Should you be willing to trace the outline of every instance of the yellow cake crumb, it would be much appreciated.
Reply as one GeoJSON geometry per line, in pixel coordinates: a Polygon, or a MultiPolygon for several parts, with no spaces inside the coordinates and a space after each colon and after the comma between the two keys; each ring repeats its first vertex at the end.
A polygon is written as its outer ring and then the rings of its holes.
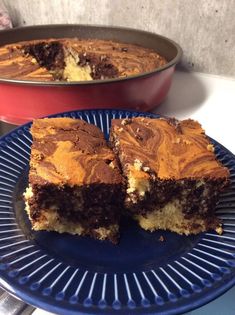
{"type": "Polygon", "coordinates": [[[149,191],[150,191],[150,187],[149,174],[145,173],[147,172],[142,171],[143,164],[142,163],[139,159],[135,159],[134,164],[134,165],[129,166],[129,168],[128,183],[127,194],[132,194],[130,193],[136,192],[142,197],[144,197],[146,192],[149,191]]]}
{"type": "MultiPolygon", "coordinates": [[[[170,202],[160,209],[157,209],[149,213],[144,216],[140,215],[135,215],[134,217],[138,222],[143,229],[148,230],[152,232],[159,229],[164,230],[169,230],[178,234],[185,235],[196,234],[207,231],[208,227],[206,223],[203,219],[199,217],[195,217],[192,219],[186,219],[183,214],[181,205],[178,200],[173,200],[175,201],[170,202]]],[[[222,228],[219,224],[218,226],[209,227],[217,231],[217,233],[221,233],[222,228]]]]}
{"type": "Polygon", "coordinates": [[[214,152],[214,146],[212,144],[208,144],[207,146],[207,150],[211,152],[214,152]]]}
{"type": "Polygon", "coordinates": [[[89,65],[84,66],[82,67],[78,65],[76,61],[72,55],[65,57],[65,67],[63,73],[63,77],[68,81],[78,81],[93,80],[91,76],[91,69],[89,65]]]}
{"type": "Polygon", "coordinates": [[[222,225],[220,225],[214,230],[220,235],[222,235],[223,234],[223,230],[222,225]]]}

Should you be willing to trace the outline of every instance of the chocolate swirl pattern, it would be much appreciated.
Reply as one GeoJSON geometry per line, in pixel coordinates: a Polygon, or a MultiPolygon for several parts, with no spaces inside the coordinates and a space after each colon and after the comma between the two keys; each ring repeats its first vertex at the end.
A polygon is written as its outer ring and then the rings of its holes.
{"type": "Polygon", "coordinates": [[[42,67],[37,63],[35,59],[30,56],[26,56],[23,52],[18,46],[14,45],[8,45],[6,46],[0,47],[0,68],[1,78],[17,79],[28,80],[34,80],[49,81],[53,80],[53,76],[47,69],[42,67]]]}
{"type": "Polygon", "coordinates": [[[0,47],[0,67],[1,77],[18,79],[42,81],[65,80],[72,81],[81,80],[104,79],[134,75],[154,70],[166,64],[166,59],[154,51],[137,45],[94,39],[65,39],[55,39],[37,40],[7,45],[0,47]]]}
{"type": "Polygon", "coordinates": [[[71,118],[57,118],[55,119],[41,119],[35,120],[31,128],[31,132],[34,140],[32,146],[30,166],[31,166],[30,177],[31,181],[39,184],[46,181],[47,182],[59,185],[83,185],[96,183],[113,184],[119,184],[122,180],[113,152],[107,146],[104,137],[100,129],[81,120],[75,120],[71,118]]]}
{"type": "Polygon", "coordinates": [[[140,46],[129,44],[122,43],[118,43],[113,41],[108,41],[92,39],[90,40],[81,40],[64,40],[64,45],[72,49],[79,53],[94,54],[100,58],[108,58],[112,63],[118,70],[118,77],[124,77],[150,71],[165,65],[166,61],[165,59],[154,51],[140,46]]]}
{"type": "Polygon", "coordinates": [[[197,178],[227,178],[229,174],[227,168],[223,167],[216,159],[213,150],[213,146],[205,135],[204,131],[199,123],[190,119],[179,122],[174,120],[139,118],[135,118],[131,120],[114,120],[112,124],[113,135],[118,143],[118,150],[121,150],[120,158],[123,165],[134,165],[135,160],[140,160],[144,167],[148,167],[160,179],[174,179],[197,178]]]}

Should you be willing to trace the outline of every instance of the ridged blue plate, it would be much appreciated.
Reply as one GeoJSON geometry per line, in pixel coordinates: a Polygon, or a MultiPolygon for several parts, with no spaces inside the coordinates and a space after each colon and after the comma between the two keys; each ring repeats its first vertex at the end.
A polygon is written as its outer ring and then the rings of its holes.
{"type": "MultiPolygon", "coordinates": [[[[30,156],[31,138],[29,131],[30,123],[11,132],[0,140],[0,285],[8,291],[28,303],[51,312],[69,315],[74,314],[176,314],[188,311],[204,304],[217,297],[235,284],[235,157],[226,149],[215,141],[216,153],[221,162],[229,168],[231,173],[231,188],[221,196],[217,209],[217,215],[223,220],[224,232],[221,236],[211,232],[187,237],[168,232],[149,233],[141,229],[133,222],[122,222],[120,243],[116,246],[108,242],[96,241],[90,238],[50,232],[35,232],[31,230],[29,221],[25,213],[22,194],[27,184],[28,165],[30,156]],[[162,234],[164,241],[159,241],[162,234]]],[[[92,110],[71,112],[55,115],[57,117],[70,117],[83,119],[100,127],[108,138],[111,119],[137,116],[160,117],[152,114],[112,110],[92,110]]]]}

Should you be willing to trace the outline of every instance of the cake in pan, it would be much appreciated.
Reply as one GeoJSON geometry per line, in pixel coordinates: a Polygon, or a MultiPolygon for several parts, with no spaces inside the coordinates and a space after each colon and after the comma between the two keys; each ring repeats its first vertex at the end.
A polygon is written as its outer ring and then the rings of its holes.
{"type": "Polygon", "coordinates": [[[57,39],[35,40],[11,44],[0,47],[0,72],[2,78],[7,78],[24,80],[45,81],[80,81],[103,80],[115,78],[120,78],[152,71],[165,65],[167,61],[164,57],[159,55],[156,51],[136,45],[106,40],[92,39],[76,39],[67,38],[63,39],[57,39]]]}
{"type": "Polygon", "coordinates": [[[88,235],[101,240],[107,239],[115,243],[118,238],[119,221],[124,199],[123,186],[123,180],[114,154],[108,146],[100,129],[82,120],[69,118],[36,119],[32,124],[31,131],[33,142],[31,150],[29,180],[29,186],[24,195],[28,214],[34,230],[42,230],[64,232],[81,235],[88,235]]]}
{"type": "Polygon", "coordinates": [[[195,234],[212,229],[222,234],[222,228],[218,219],[215,215],[215,206],[220,193],[228,183],[229,173],[228,169],[222,166],[216,159],[213,146],[208,139],[199,123],[190,119],[181,121],[174,119],[155,119],[139,117],[125,120],[116,119],[112,121],[110,140],[119,160],[127,183],[125,205],[128,213],[136,220],[143,229],[152,231],[160,229],[167,230],[186,235],[195,234]]]}

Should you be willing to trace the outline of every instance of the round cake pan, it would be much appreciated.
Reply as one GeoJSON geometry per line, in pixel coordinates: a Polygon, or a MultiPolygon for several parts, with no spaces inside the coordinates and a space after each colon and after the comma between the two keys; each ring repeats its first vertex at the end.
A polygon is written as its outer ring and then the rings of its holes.
{"type": "Polygon", "coordinates": [[[2,78],[0,72],[0,119],[7,122],[15,124],[21,124],[38,117],[60,112],[78,109],[103,108],[120,108],[144,111],[148,111],[154,108],[164,100],[170,87],[175,66],[180,60],[182,53],[180,46],[168,38],[155,34],[143,31],[126,28],[105,26],[81,25],[70,25],[52,25],[32,26],[13,29],[0,32],[0,46],[26,40],[69,37],[67,38],[91,38],[111,40],[140,45],[144,47],[153,49],[167,59],[168,63],[164,66],[153,71],[123,78],[104,80],[85,81],[75,82],[48,82],[28,81],[2,78]]]}

